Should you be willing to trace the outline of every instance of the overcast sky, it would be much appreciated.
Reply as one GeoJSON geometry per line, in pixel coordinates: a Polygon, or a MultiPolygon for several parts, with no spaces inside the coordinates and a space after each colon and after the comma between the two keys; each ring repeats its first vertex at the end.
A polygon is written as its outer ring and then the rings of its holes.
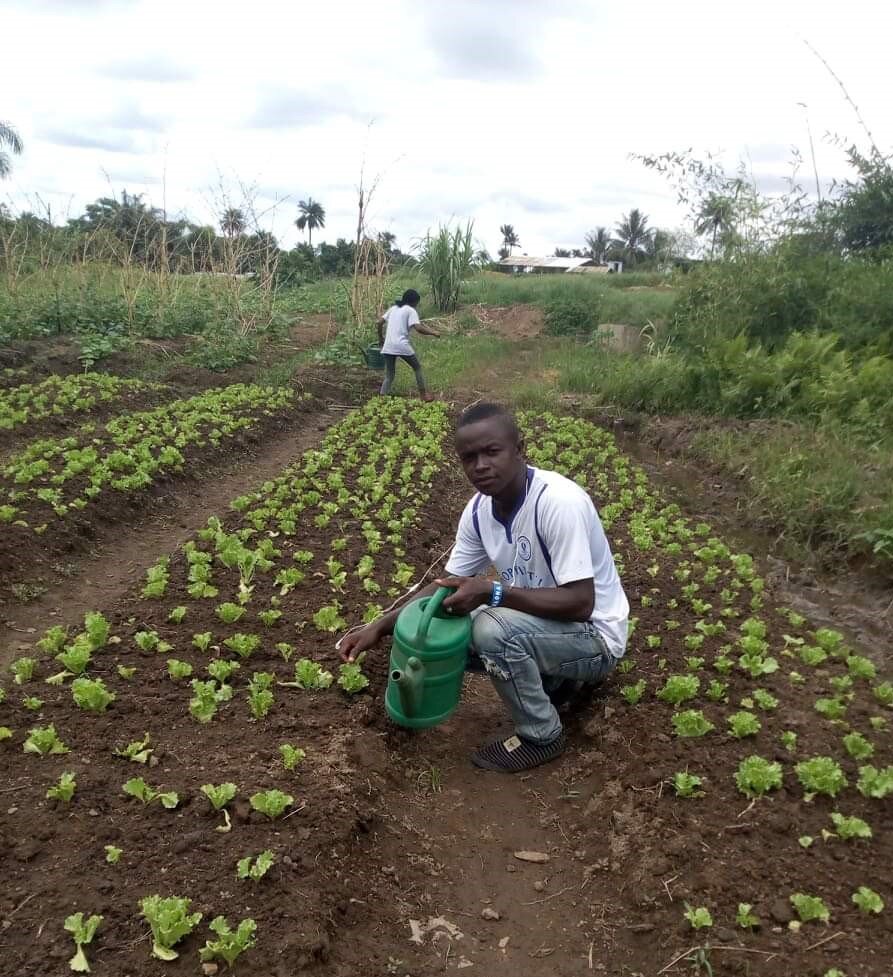
{"type": "Polygon", "coordinates": [[[792,0],[616,2],[594,0],[175,0],[0,0],[0,118],[16,125],[27,147],[0,192],[19,208],[35,193],[52,206],[54,216],[76,215],[90,199],[125,189],[200,222],[216,222],[225,195],[238,206],[240,183],[255,187],[261,220],[288,246],[296,242],[296,201],[311,195],[327,209],[325,238],[353,237],[356,223],[356,187],[364,158],[367,180],[379,177],[369,221],[376,230],[392,230],[404,249],[441,220],[472,217],[479,241],[496,253],[501,222],[514,224],[526,253],[551,253],[555,246],[580,246],[585,232],[599,224],[614,225],[625,211],[638,206],[658,225],[673,228],[684,220],[671,187],[628,156],[683,148],[723,152],[730,162],[745,156],[765,189],[780,188],[795,144],[808,156],[806,103],[822,181],[847,175],[841,152],[826,139],[827,132],[866,142],[836,82],[803,42],[813,44],[843,80],[881,148],[893,149],[888,67],[893,8],[882,0],[792,0]]]}

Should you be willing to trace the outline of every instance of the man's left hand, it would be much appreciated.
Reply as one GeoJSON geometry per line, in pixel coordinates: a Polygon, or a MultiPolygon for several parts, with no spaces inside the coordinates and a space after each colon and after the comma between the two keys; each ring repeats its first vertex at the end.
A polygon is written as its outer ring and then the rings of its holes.
{"type": "Polygon", "coordinates": [[[461,614],[467,614],[479,607],[489,603],[492,593],[492,581],[479,577],[463,577],[453,576],[436,580],[437,585],[455,589],[455,593],[444,599],[442,607],[449,611],[461,614]]]}

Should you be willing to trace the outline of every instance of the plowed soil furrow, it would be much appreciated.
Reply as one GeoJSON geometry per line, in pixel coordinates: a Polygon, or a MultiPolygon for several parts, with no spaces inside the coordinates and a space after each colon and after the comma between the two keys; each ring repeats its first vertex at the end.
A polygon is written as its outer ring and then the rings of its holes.
{"type": "Polygon", "coordinates": [[[206,523],[210,516],[224,513],[231,499],[275,476],[322,436],[329,426],[344,417],[343,410],[329,409],[300,414],[294,427],[280,431],[197,475],[188,482],[173,481],[152,498],[146,510],[124,523],[97,530],[95,542],[79,541],[88,548],[70,564],[61,556],[52,580],[39,599],[23,605],[11,598],[0,604],[0,668],[21,653],[21,646],[31,644],[35,632],[56,623],[79,623],[86,611],[111,606],[141,579],[147,566],[176,549],[206,523]]]}

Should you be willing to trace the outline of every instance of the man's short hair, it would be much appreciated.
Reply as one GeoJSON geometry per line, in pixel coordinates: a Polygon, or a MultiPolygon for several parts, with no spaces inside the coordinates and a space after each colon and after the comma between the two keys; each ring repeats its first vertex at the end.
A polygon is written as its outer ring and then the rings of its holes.
{"type": "Polygon", "coordinates": [[[457,431],[466,426],[486,420],[497,419],[514,442],[518,442],[520,438],[520,433],[516,419],[511,411],[502,405],[491,402],[480,402],[463,410],[459,416],[456,426],[457,431]]]}

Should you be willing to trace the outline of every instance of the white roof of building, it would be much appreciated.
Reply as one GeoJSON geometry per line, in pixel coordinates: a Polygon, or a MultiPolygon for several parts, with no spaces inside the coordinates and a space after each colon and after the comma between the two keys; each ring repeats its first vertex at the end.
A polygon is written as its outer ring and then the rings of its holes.
{"type": "Polygon", "coordinates": [[[581,266],[593,260],[591,258],[549,257],[534,257],[526,255],[513,255],[499,261],[498,264],[506,266],[544,268],[549,267],[570,270],[581,266]]]}

